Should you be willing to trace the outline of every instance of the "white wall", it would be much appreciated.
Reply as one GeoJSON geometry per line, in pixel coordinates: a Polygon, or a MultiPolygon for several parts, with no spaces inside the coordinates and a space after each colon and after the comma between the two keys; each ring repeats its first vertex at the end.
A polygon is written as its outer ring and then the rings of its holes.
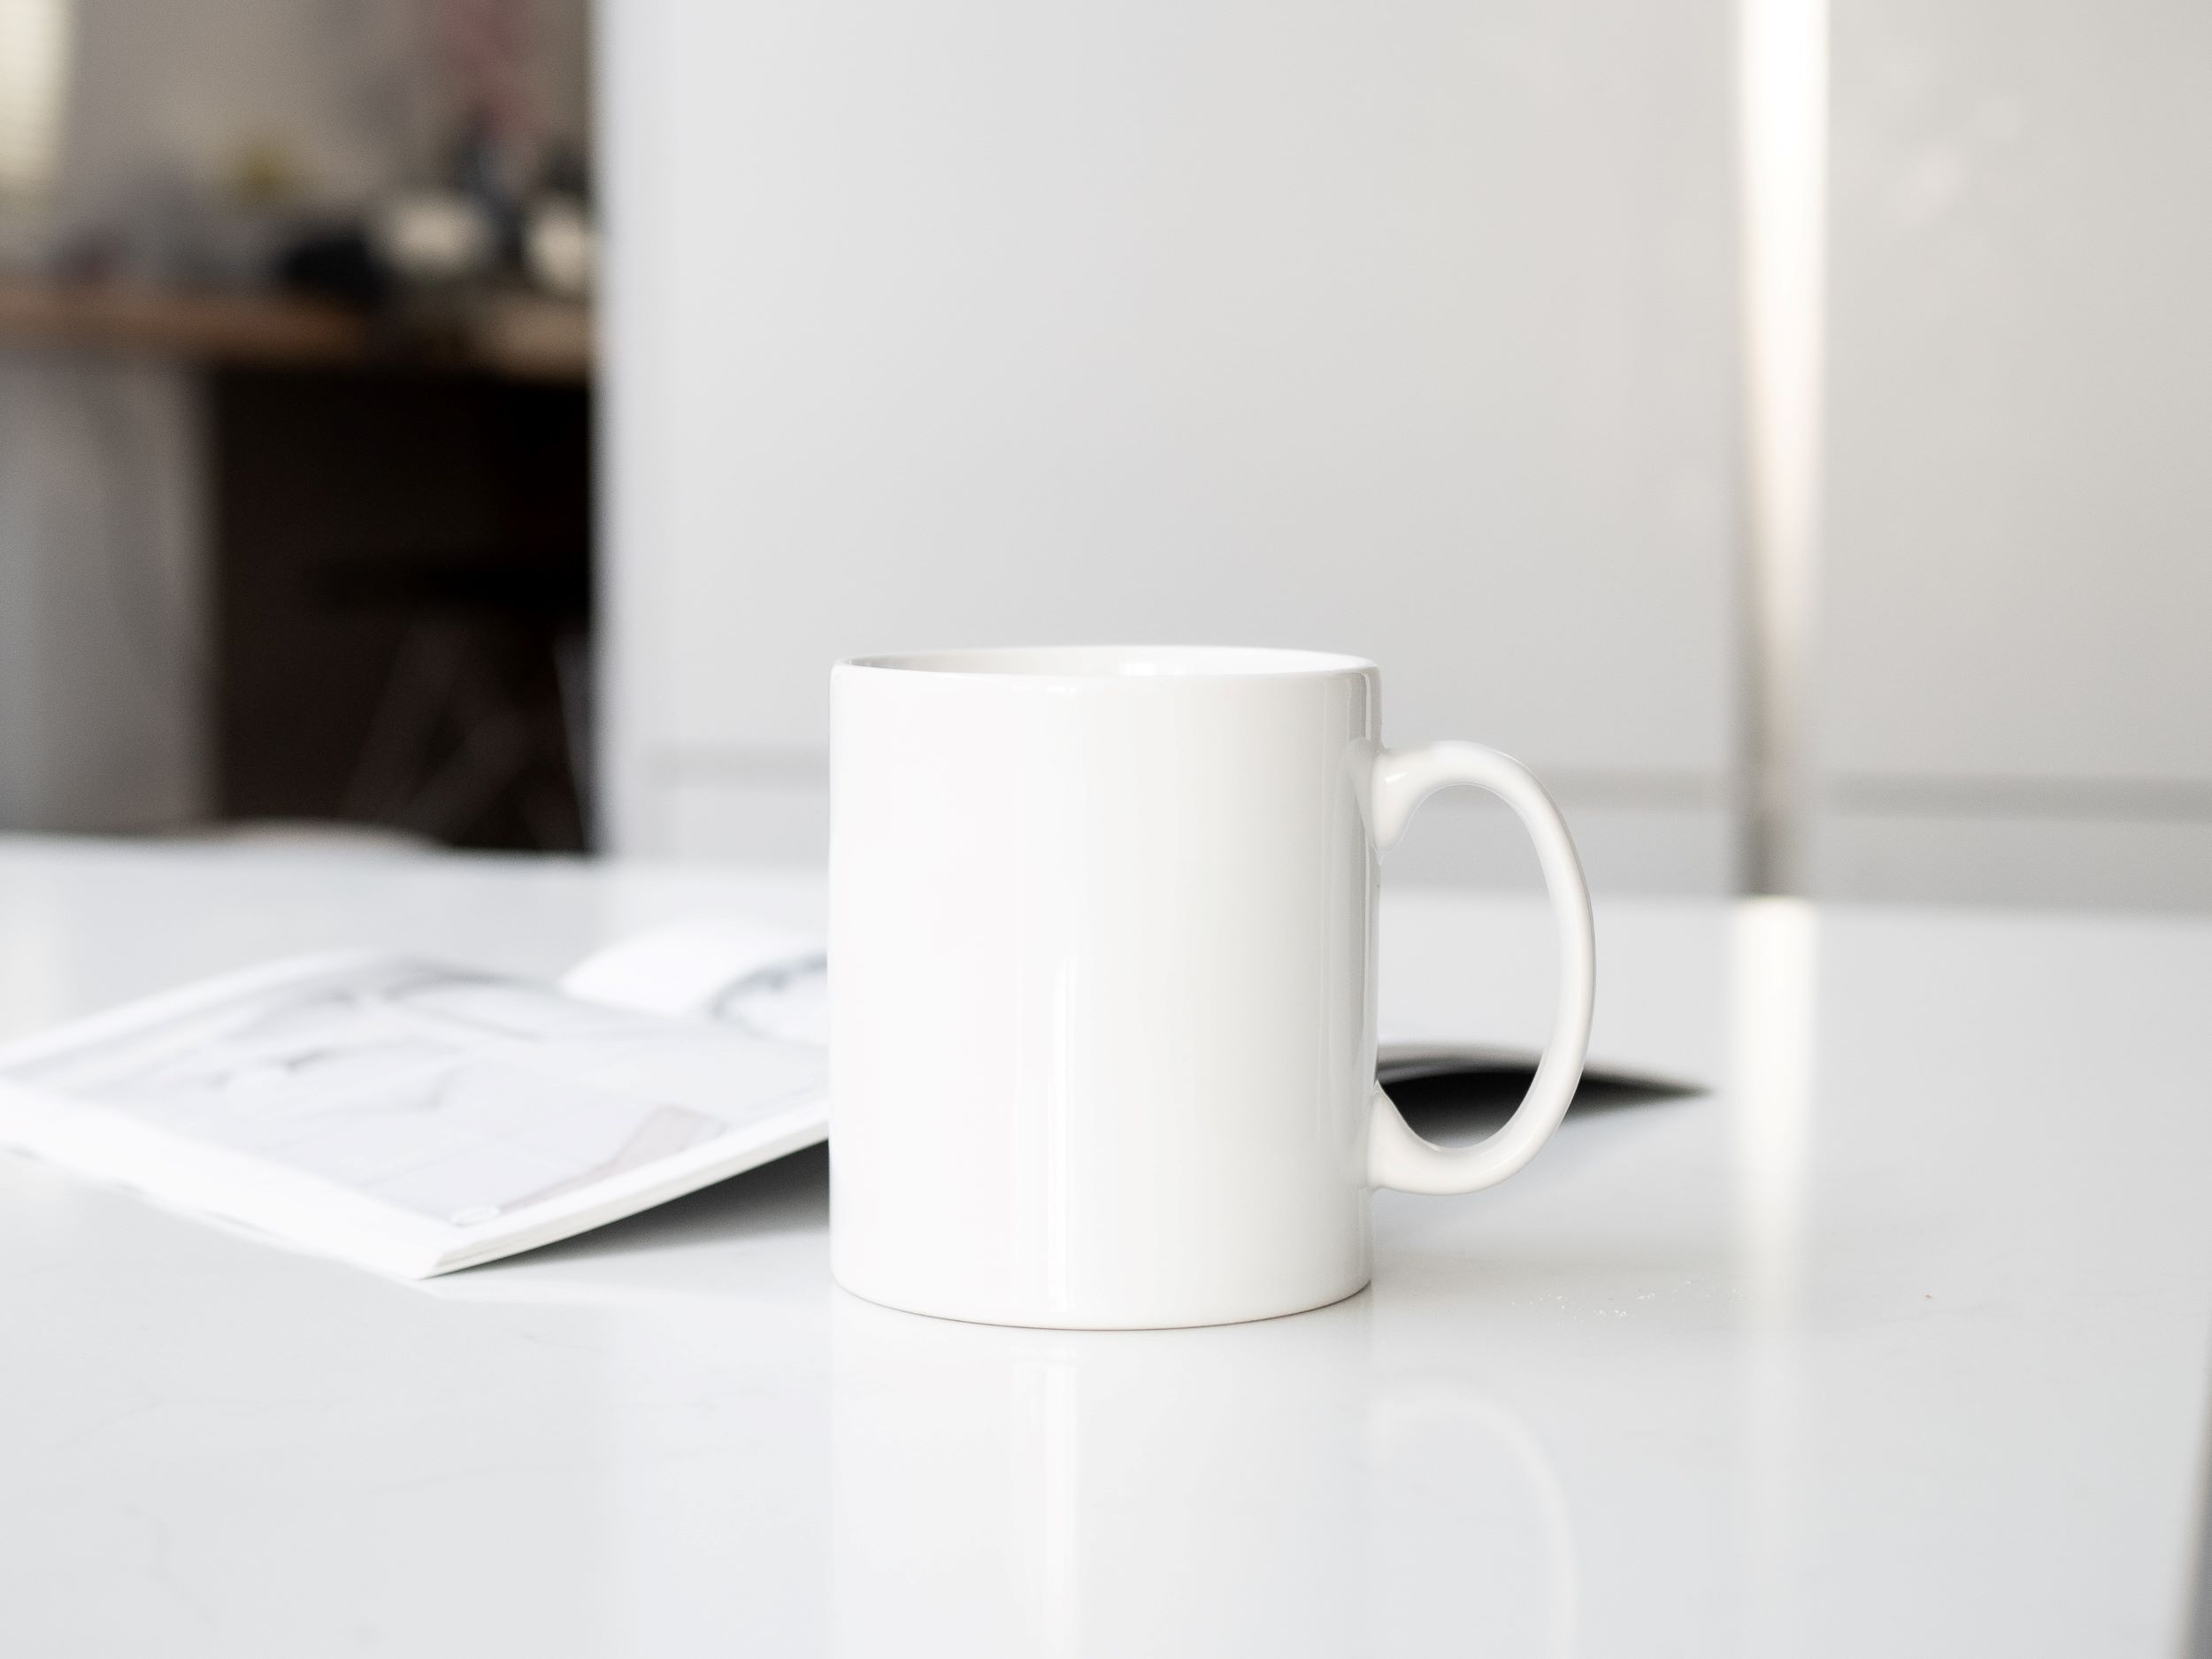
{"type": "MultiPolygon", "coordinates": [[[[642,854],[818,857],[823,842],[826,664],[849,652],[942,642],[1203,639],[1334,647],[1384,664],[1390,737],[1468,736],[1502,744],[1555,776],[1601,883],[1718,891],[1729,880],[1733,654],[1730,591],[1733,434],[1727,8],[1717,0],[1492,4],[1114,0],[1040,9],[991,0],[767,0],[730,7],[626,0],[600,13],[611,225],[609,804],[615,846],[642,854]]],[[[1502,825],[1473,812],[1422,828],[1406,862],[1428,873],[1517,877],[1529,863],[1502,825]]]]}
{"type": "Polygon", "coordinates": [[[1821,749],[1825,806],[1815,849],[1820,891],[1852,895],[2212,904],[2212,11],[2198,0],[1856,1],[1834,8],[1831,375],[1821,749]]]}
{"type": "MultiPolygon", "coordinates": [[[[1555,778],[1604,885],[1718,891],[1733,880],[1735,320],[1730,9],[1717,4],[1089,4],[1043,12],[979,0],[913,9],[854,0],[626,4],[605,13],[613,206],[610,804],[616,845],[653,853],[818,857],[825,827],[823,664],[841,653],[935,641],[1197,636],[1335,646],[1385,663],[1394,738],[1463,733],[1512,747],[1555,778]]],[[[1814,888],[1844,897],[2212,905],[2212,12],[2193,0],[1862,0],[1832,8],[1828,355],[1819,633],[1814,664],[1814,888]]],[[[1402,865],[1428,875],[1525,879],[1529,861],[1494,816],[1422,825],[1402,865]]]]}

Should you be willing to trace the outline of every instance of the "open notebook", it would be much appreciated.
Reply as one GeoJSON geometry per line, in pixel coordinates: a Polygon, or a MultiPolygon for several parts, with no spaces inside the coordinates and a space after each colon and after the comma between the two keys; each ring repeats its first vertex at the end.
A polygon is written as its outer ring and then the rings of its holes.
{"type": "Polygon", "coordinates": [[[348,953],[288,961],[201,982],[0,1048],[0,1145],[391,1274],[419,1279],[488,1261],[600,1225],[823,1140],[826,1133],[825,983],[819,941],[750,923],[715,918],[651,933],[586,960],[557,987],[387,954],[348,953]]]}

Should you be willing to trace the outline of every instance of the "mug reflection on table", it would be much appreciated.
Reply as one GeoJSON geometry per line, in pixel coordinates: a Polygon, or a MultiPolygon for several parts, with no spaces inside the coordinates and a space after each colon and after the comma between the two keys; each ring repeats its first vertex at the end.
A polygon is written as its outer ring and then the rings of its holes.
{"type": "Polygon", "coordinates": [[[1575,1552],[1565,1494],[1549,1455],[1516,1410],[1449,1373],[1394,1366],[1374,1298],[1361,1295],[1302,1318],[1143,1334],[1006,1328],[918,1317],[839,1294],[832,1310],[833,1652],[859,1655],[912,1649],[928,1633],[959,1632],[962,1650],[979,1654],[1333,1655],[1395,1649],[1390,1633],[1437,1628],[1472,1602],[1498,1651],[1568,1652],[1574,1629],[1575,1552]],[[1406,1493],[1440,1494],[1436,1502],[1407,1503],[1406,1493]]]}

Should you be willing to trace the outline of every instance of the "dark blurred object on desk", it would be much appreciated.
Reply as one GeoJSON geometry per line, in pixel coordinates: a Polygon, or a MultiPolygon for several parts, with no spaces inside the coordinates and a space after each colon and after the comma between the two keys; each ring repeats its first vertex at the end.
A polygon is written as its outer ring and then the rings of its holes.
{"type": "Polygon", "coordinates": [[[274,273],[280,286],[289,292],[321,297],[358,311],[373,311],[388,302],[393,286],[388,270],[377,257],[365,233],[357,225],[343,224],[305,233],[279,255],[274,273]]]}

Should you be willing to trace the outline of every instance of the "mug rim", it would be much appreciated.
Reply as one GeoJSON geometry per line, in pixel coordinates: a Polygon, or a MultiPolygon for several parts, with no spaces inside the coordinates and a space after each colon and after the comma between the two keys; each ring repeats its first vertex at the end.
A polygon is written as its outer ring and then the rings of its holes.
{"type": "Polygon", "coordinates": [[[1210,645],[1069,645],[937,649],[857,656],[838,661],[836,670],[906,674],[933,674],[975,680],[1110,683],[1170,680],[1223,680],[1299,678],[1379,672],[1371,660],[1348,654],[1287,648],[1210,645]]]}

